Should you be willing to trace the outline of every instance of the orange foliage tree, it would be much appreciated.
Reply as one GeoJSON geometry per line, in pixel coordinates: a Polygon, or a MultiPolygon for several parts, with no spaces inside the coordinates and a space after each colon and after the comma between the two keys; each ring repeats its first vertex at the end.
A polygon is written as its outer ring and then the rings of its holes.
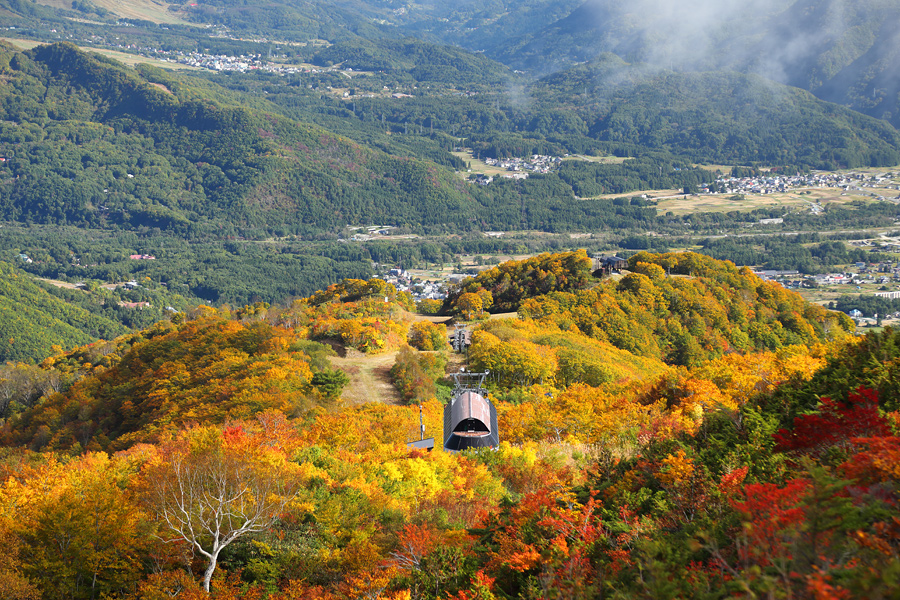
{"type": "Polygon", "coordinates": [[[309,409],[312,373],[306,354],[291,349],[296,337],[292,332],[259,321],[246,323],[224,319],[214,312],[196,320],[151,329],[149,337],[134,344],[115,366],[78,382],[65,392],[18,416],[8,431],[11,443],[30,443],[33,447],[82,450],[123,449],[137,442],[150,441],[187,423],[199,421],[221,423],[230,418],[244,418],[272,408],[288,413],[309,409]]]}
{"type": "Polygon", "coordinates": [[[309,299],[295,302],[291,309],[282,315],[281,320],[298,330],[304,330],[311,339],[339,338],[346,345],[368,353],[376,353],[399,345],[405,340],[408,323],[408,317],[403,307],[394,302],[385,302],[382,297],[360,299],[352,302],[328,302],[313,304],[309,299]]]}
{"type": "Polygon", "coordinates": [[[485,309],[492,305],[498,311],[517,311],[520,304],[528,298],[557,291],[569,291],[584,288],[591,280],[591,260],[584,249],[571,252],[552,254],[543,254],[520,261],[510,261],[482,272],[474,278],[467,279],[445,302],[445,311],[455,309],[464,310],[458,303],[463,296],[472,293],[480,295],[481,307],[485,309]]]}

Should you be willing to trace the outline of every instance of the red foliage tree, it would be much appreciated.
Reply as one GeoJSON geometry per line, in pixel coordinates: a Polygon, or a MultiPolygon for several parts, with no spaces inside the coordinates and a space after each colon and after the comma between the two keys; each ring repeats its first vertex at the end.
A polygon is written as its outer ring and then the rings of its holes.
{"type": "Polygon", "coordinates": [[[743,501],[732,500],[732,506],[743,515],[745,522],[742,536],[737,540],[739,560],[743,571],[747,572],[753,564],[763,567],[773,567],[788,586],[794,547],[802,530],[805,513],[803,501],[809,492],[811,482],[807,479],[793,479],[783,488],[767,483],[745,485],[744,490],[745,497],[743,501]]]}
{"type": "Polygon", "coordinates": [[[774,436],[777,451],[796,452],[819,456],[831,448],[841,448],[846,449],[853,445],[853,438],[884,436],[891,434],[889,424],[879,413],[877,392],[860,386],[856,391],[850,393],[847,401],[835,401],[828,397],[822,398],[820,407],[817,413],[795,417],[792,430],[781,429],[774,436]]]}

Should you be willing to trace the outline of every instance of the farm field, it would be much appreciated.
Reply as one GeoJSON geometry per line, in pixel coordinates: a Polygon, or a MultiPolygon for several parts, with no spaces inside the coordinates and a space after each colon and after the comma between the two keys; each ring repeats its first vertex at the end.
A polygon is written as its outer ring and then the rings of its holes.
{"type": "Polygon", "coordinates": [[[147,64],[167,69],[178,70],[203,70],[199,68],[179,63],[165,61],[131,54],[109,50],[85,48],[85,50],[97,53],[116,60],[129,66],[133,66],[139,64],[147,64]]]}
{"type": "MultiPolygon", "coordinates": [[[[715,212],[748,211],[768,207],[781,206],[793,209],[808,209],[813,205],[825,206],[831,203],[848,203],[856,201],[869,201],[873,199],[870,193],[847,193],[838,188],[798,188],[789,192],[770,194],[744,194],[744,199],[734,199],[735,194],[703,194],[686,196],[682,194],[664,196],[665,192],[643,192],[652,197],[657,197],[659,215],[671,212],[676,215],[681,215],[699,212],[715,212]]],[[[897,194],[896,190],[870,188],[875,193],[882,191],[885,198],[892,198],[897,194]],[[892,196],[886,195],[893,192],[892,196]]]]}
{"type": "Polygon", "coordinates": [[[22,50],[28,50],[42,44],[43,43],[36,40],[25,39],[21,38],[5,37],[0,37],[0,41],[3,41],[11,44],[22,50]]]}
{"type": "MultiPolygon", "coordinates": [[[[488,176],[499,176],[508,172],[508,170],[502,167],[489,165],[473,156],[471,150],[455,151],[451,153],[471,165],[470,171],[460,171],[459,174],[466,175],[470,172],[474,174],[480,174],[488,176]]],[[[571,155],[564,158],[563,160],[577,160],[602,164],[622,164],[626,159],[625,157],[605,156],[571,155]]],[[[674,194],[678,190],[672,190],[674,194]]]]}
{"type": "MultiPolygon", "coordinates": [[[[482,174],[488,176],[498,176],[507,173],[507,169],[495,166],[488,165],[482,160],[474,158],[471,151],[459,151],[451,153],[466,162],[471,166],[470,172],[474,174],[482,174]]],[[[466,171],[459,171],[460,174],[464,176],[468,174],[466,171]]]]}
{"type": "MultiPolygon", "coordinates": [[[[117,16],[126,18],[141,19],[157,23],[186,24],[186,21],[177,16],[176,12],[169,9],[175,5],[155,0],[131,0],[125,3],[118,0],[94,0],[93,5],[100,9],[104,9],[117,16]]],[[[37,4],[71,10],[72,4],[66,0],[37,0],[37,4]]]]}
{"type": "Polygon", "coordinates": [[[567,156],[564,160],[579,160],[601,164],[622,164],[628,157],[606,156],[592,156],[580,154],[567,156]]]}

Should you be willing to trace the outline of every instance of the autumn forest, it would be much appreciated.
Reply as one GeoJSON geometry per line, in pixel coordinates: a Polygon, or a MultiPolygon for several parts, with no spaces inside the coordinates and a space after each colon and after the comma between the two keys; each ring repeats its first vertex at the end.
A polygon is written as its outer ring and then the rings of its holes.
{"type": "Polygon", "coordinates": [[[397,600],[537,598],[894,598],[900,586],[900,470],[900,334],[889,329],[857,338],[847,317],[814,305],[734,264],[691,253],[635,254],[623,274],[596,274],[584,250],[508,262],[464,281],[428,321],[408,296],[381,280],[348,279],[289,304],[192,309],[120,337],[54,352],[39,364],[9,363],[2,368],[0,491],[0,598],[125,598],[392,599],[397,600]],[[500,447],[459,453],[410,449],[406,443],[418,438],[420,413],[428,435],[441,439],[450,372],[462,366],[491,373],[485,383],[498,412],[500,447]],[[401,400],[349,402],[342,396],[351,378],[336,358],[347,353],[362,357],[396,354],[391,374],[401,400]],[[466,321],[472,344],[465,355],[451,351],[447,323],[466,321]]]}
{"type": "Polygon", "coordinates": [[[422,0],[0,0],[0,600],[900,600],[900,327],[900,186],[900,0],[422,0]]]}

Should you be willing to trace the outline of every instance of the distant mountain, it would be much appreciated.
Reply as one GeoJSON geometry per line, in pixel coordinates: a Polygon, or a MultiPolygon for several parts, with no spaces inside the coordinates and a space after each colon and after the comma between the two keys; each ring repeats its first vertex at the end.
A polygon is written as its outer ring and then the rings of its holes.
{"type": "Polygon", "coordinates": [[[657,68],[692,71],[732,70],[760,75],[777,82],[806,89],[822,99],[844,105],[900,126],[900,34],[895,26],[900,20],[900,0],[745,0],[689,0],[677,3],[661,0],[514,1],[510,0],[466,1],[457,3],[423,2],[412,5],[391,0],[356,1],[343,3],[349,11],[364,4],[369,12],[382,10],[382,22],[424,39],[479,51],[505,64],[536,77],[594,60],[604,53],[613,53],[632,63],[644,63],[657,68]]]}
{"type": "Polygon", "coordinates": [[[447,170],[417,160],[392,157],[360,146],[321,129],[249,109],[219,105],[185,86],[181,98],[164,84],[153,84],[135,72],[63,44],[40,47],[26,54],[10,53],[5,56],[7,83],[0,91],[3,101],[0,147],[5,158],[0,175],[8,183],[0,188],[0,207],[6,217],[21,221],[62,222],[193,229],[225,223],[240,227],[263,227],[290,219],[311,228],[328,229],[356,222],[446,222],[447,207],[462,208],[473,201],[464,183],[447,170]]]}
{"type": "Polygon", "coordinates": [[[599,140],[667,150],[687,155],[707,164],[737,164],[747,161],[769,164],[804,164],[824,168],[864,164],[890,166],[900,162],[900,133],[892,126],[844,107],[822,101],[805,91],[775,83],[758,76],[729,72],[676,72],[625,63],[614,55],[608,54],[594,61],[541,79],[531,90],[542,103],[583,116],[589,136],[599,140]]]}
{"type": "Polygon", "coordinates": [[[383,23],[421,38],[481,52],[513,68],[540,76],[593,60],[604,53],[613,53],[629,62],[644,63],[657,68],[692,71],[731,70],[754,74],[813,92],[818,97],[900,125],[900,34],[895,26],[900,20],[900,0],[747,0],[691,0],[675,3],[664,0],[597,0],[556,2],[551,0],[464,2],[454,3],[422,2],[414,5],[388,0],[343,2],[347,10],[364,5],[369,14],[380,12],[383,23]]]}
{"type": "Polygon", "coordinates": [[[757,74],[778,82],[807,89],[823,99],[843,104],[869,115],[887,119],[896,126],[900,124],[897,99],[900,88],[900,38],[895,25],[900,19],[900,0],[863,0],[855,3],[838,0],[762,0],[713,2],[698,0],[675,4],[661,0],[622,2],[618,0],[590,0],[561,19],[492,46],[489,55],[513,67],[540,74],[562,69],[576,63],[592,60],[607,51],[630,61],[673,70],[732,70],[757,74]]]}

